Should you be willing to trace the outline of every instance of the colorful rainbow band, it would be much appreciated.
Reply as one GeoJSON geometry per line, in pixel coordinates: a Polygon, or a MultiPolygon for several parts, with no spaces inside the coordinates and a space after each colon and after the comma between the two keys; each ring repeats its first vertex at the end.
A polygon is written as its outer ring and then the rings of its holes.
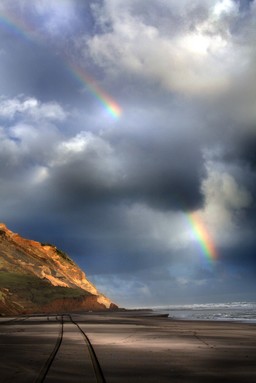
{"type": "Polygon", "coordinates": [[[86,71],[77,65],[73,63],[66,61],[67,66],[69,71],[74,78],[87,87],[94,96],[100,101],[110,114],[111,116],[115,118],[119,118],[121,115],[122,111],[119,105],[101,88],[100,87],[93,78],[86,73],[86,71]]]}
{"type": "MultiPolygon", "coordinates": [[[[72,62],[67,55],[63,54],[63,60],[71,76],[77,80],[83,85],[90,91],[92,95],[96,97],[106,109],[112,117],[116,119],[120,117],[122,112],[121,108],[96,82],[85,70],[85,69],[72,62]]],[[[40,36],[29,26],[29,24],[18,18],[8,12],[8,14],[0,14],[0,28],[1,26],[5,29],[9,30],[19,36],[28,41],[35,41],[42,40],[40,36]]]]}
{"type": "Polygon", "coordinates": [[[187,216],[196,238],[198,241],[200,245],[203,252],[209,260],[215,260],[219,257],[218,256],[213,240],[210,235],[202,219],[199,214],[200,213],[193,212],[195,213],[188,213],[187,216]]]}

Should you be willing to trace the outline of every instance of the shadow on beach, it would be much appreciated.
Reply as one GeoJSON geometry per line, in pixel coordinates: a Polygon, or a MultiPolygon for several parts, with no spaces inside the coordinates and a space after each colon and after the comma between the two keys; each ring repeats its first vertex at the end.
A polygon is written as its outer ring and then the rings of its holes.
{"type": "MultiPolygon", "coordinates": [[[[150,312],[118,312],[116,313],[95,313],[75,314],[71,315],[90,339],[102,369],[106,382],[110,383],[143,382],[196,382],[215,382],[252,383],[256,381],[256,351],[255,324],[247,324],[227,322],[185,321],[175,321],[167,318],[155,317],[150,312]]],[[[0,323],[1,383],[16,382],[35,383],[40,371],[54,348],[60,329],[60,324],[55,316],[44,316],[35,318],[31,317],[24,321],[0,323]]],[[[81,337],[72,324],[66,322],[63,342],[49,373],[46,377],[45,382],[64,382],[77,383],[87,381],[91,383],[98,381],[93,374],[88,351],[81,337]]]]}

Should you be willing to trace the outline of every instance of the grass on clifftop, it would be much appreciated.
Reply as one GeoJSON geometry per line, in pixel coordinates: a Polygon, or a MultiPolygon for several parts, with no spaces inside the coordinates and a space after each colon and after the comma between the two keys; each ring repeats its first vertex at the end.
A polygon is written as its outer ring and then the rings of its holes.
{"type": "Polygon", "coordinates": [[[22,299],[29,301],[37,305],[43,305],[57,299],[72,298],[76,298],[91,295],[90,293],[78,288],[76,289],[57,286],[53,286],[49,283],[35,276],[29,275],[25,275],[0,271],[0,288],[5,288],[9,290],[9,292],[14,294],[18,296],[22,299]]]}

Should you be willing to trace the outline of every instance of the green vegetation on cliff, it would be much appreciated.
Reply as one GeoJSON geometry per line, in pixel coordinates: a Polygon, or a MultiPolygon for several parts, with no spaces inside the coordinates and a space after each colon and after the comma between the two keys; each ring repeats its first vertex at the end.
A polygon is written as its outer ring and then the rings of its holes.
{"type": "Polygon", "coordinates": [[[8,295],[13,294],[23,299],[31,302],[36,305],[43,305],[53,301],[57,299],[74,298],[89,296],[91,295],[90,293],[78,288],[69,288],[57,286],[52,286],[49,282],[32,275],[29,275],[0,271],[0,289],[8,289],[8,295]]]}

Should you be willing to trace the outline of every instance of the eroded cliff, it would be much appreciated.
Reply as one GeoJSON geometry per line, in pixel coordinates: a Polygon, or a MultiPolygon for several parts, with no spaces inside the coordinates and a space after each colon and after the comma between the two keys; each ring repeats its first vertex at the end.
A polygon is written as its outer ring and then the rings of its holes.
{"type": "Polygon", "coordinates": [[[63,311],[114,309],[118,307],[112,303],[110,299],[101,294],[93,284],[87,280],[85,273],[78,267],[68,255],[50,244],[45,244],[31,240],[25,239],[8,229],[5,224],[0,223],[0,313],[5,314],[12,314],[38,312],[63,311]]]}

